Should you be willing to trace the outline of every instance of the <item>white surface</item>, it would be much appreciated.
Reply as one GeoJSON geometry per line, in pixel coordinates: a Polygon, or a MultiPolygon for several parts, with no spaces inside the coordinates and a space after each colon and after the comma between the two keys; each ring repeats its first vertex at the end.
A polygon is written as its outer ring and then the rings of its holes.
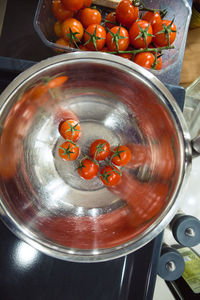
{"type": "Polygon", "coordinates": [[[165,281],[158,276],[157,275],[157,279],[155,289],[153,300],[173,300],[175,299],[166,284],[165,281]]]}

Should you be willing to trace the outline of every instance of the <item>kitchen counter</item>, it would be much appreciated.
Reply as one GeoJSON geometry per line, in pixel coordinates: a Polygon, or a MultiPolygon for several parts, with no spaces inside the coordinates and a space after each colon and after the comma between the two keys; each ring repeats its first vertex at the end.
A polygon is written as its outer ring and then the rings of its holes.
{"type": "Polygon", "coordinates": [[[188,31],[188,35],[186,45],[185,51],[182,68],[181,75],[180,85],[184,87],[188,86],[195,80],[200,76],[200,57],[199,53],[200,45],[200,28],[195,28],[197,29],[191,29],[188,31]]]}

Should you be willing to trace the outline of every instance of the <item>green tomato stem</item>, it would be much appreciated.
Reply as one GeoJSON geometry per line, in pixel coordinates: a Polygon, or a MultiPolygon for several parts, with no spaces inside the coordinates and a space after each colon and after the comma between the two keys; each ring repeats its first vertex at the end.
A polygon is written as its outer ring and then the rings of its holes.
{"type": "Polygon", "coordinates": [[[144,52],[159,52],[163,50],[172,49],[174,49],[174,46],[167,46],[163,47],[155,48],[137,49],[131,50],[120,51],[116,52],[118,51],[111,51],[107,53],[114,54],[120,54],[129,53],[136,54],[144,52]]]}
{"type": "Polygon", "coordinates": [[[140,11],[149,11],[155,13],[155,12],[159,12],[161,16],[161,18],[164,18],[167,13],[167,10],[165,9],[153,9],[145,6],[145,4],[140,0],[133,0],[133,5],[138,7],[140,11]]]}

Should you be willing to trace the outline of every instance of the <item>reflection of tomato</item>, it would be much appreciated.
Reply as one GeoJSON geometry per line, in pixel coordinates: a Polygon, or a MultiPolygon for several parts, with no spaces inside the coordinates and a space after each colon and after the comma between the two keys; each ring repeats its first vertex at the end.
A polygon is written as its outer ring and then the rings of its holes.
{"type": "Polygon", "coordinates": [[[61,0],[62,3],[65,8],[66,9],[72,11],[76,11],[82,8],[84,3],[83,4],[83,0],[61,0]]]}
{"type": "Polygon", "coordinates": [[[57,106],[54,112],[55,120],[56,125],[57,124],[59,124],[64,121],[67,120],[71,119],[76,120],[77,124],[78,123],[78,119],[76,115],[71,111],[64,109],[58,106],[58,108],[57,106]]]}
{"type": "Polygon", "coordinates": [[[131,159],[127,167],[131,167],[129,168],[135,167],[135,168],[146,165],[150,165],[151,163],[151,150],[150,146],[146,145],[137,144],[131,143],[133,144],[128,144],[128,147],[131,151],[131,159]]]}
{"type": "Polygon", "coordinates": [[[165,180],[169,179],[172,175],[175,169],[175,157],[172,146],[172,142],[166,133],[163,132],[163,136],[159,138],[158,145],[152,145],[152,156],[153,154],[152,160],[154,171],[158,176],[165,180]]]}
{"type": "Polygon", "coordinates": [[[84,35],[84,40],[85,44],[84,44],[88,49],[89,50],[93,51],[97,50],[100,51],[104,47],[106,40],[106,31],[103,26],[96,24],[92,24],[86,28],[86,31],[84,35]]]}
{"type": "Polygon", "coordinates": [[[68,41],[72,39],[72,41],[78,42],[82,39],[84,30],[82,24],[77,19],[71,18],[67,18],[62,24],[62,34],[64,38],[68,41]]]}
{"type": "Polygon", "coordinates": [[[17,170],[18,164],[20,164],[20,158],[22,150],[23,139],[26,135],[32,123],[32,120],[37,109],[40,106],[44,103],[49,100],[48,88],[46,84],[38,84],[24,93],[20,100],[14,104],[7,116],[4,125],[2,134],[0,140],[0,175],[5,179],[11,179],[16,174],[17,170]]]}
{"type": "Polygon", "coordinates": [[[49,86],[47,87],[51,89],[56,88],[62,86],[64,82],[66,82],[68,79],[68,77],[63,75],[64,76],[58,76],[54,78],[50,78],[50,79],[47,84],[49,86]]]}
{"type": "Polygon", "coordinates": [[[108,165],[101,170],[100,174],[100,178],[104,185],[109,186],[114,186],[118,184],[120,182],[121,176],[120,170],[116,167],[108,165]]]}
{"type": "Polygon", "coordinates": [[[130,162],[131,158],[131,153],[130,149],[126,146],[122,145],[120,145],[116,147],[111,151],[110,158],[111,156],[111,162],[116,165],[119,166],[124,166],[128,164],[130,162]]]}
{"type": "Polygon", "coordinates": [[[128,0],[122,0],[124,1],[120,1],[116,9],[116,18],[119,24],[123,25],[124,26],[129,28],[132,24],[139,16],[139,11],[138,7],[136,7],[132,5],[132,1],[128,0]]]}
{"type": "Polygon", "coordinates": [[[128,48],[129,44],[129,36],[128,32],[124,27],[118,26],[113,26],[107,34],[106,38],[106,42],[107,46],[110,51],[124,51],[128,48]]]}
{"type": "Polygon", "coordinates": [[[104,160],[109,156],[110,152],[110,145],[106,140],[102,139],[98,139],[93,142],[90,147],[90,153],[91,157],[99,161],[100,160],[104,160]]]}
{"type": "Polygon", "coordinates": [[[80,138],[81,130],[80,126],[78,122],[74,120],[69,120],[62,121],[59,126],[59,132],[64,139],[72,140],[74,142],[78,140],[80,138]]]}
{"type": "Polygon", "coordinates": [[[161,47],[171,45],[174,41],[176,37],[176,26],[172,21],[168,20],[164,20],[160,23],[155,25],[154,28],[154,34],[153,41],[157,46],[161,47]]]}
{"type": "Polygon", "coordinates": [[[105,27],[110,29],[115,26],[117,25],[116,18],[116,14],[115,12],[111,12],[107,14],[105,20],[106,21],[108,22],[105,22],[105,27]]]}
{"type": "Polygon", "coordinates": [[[73,142],[67,141],[60,145],[59,150],[59,156],[63,159],[67,161],[71,161],[76,160],[77,156],[78,158],[79,152],[79,147],[75,144],[73,142]]]}
{"type": "Polygon", "coordinates": [[[88,158],[84,158],[83,161],[82,159],[78,168],[78,172],[81,177],[87,180],[90,180],[97,176],[99,169],[99,168],[98,164],[93,161],[92,160],[88,158]]]}
{"type": "MultiPolygon", "coordinates": [[[[133,209],[134,214],[137,215],[137,218],[140,223],[141,224],[149,220],[157,214],[161,210],[165,203],[169,191],[169,187],[165,184],[157,182],[141,182],[129,174],[123,171],[120,182],[117,185],[110,188],[110,191],[118,195],[125,200],[131,209],[133,209]]],[[[135,221],[133,217],[132,223],[134,224],[135,221]]],[[[135,224],[137,226],[139,224],[135,224]]]]}
{"type": "Polygon", "coordinates": [[[153,33],[151,25],[147,21],[143,20],[139,20],[135,22],[134,22],[131,27],[129,31],[130,41],[133,47],[134,46],[136,48],[145,48],[151,43],[152,39],[152,35],[153,33]]]}
{"type": "Polygon", "coordinates": [[[61,1],[62,0],[54,0],[52,3],[52,10],[54,15],[58,21],[63,22],[65,19],[73,17],[73,12],[65,9],[61,1]]]}
{"type": "Polygon", "coordinates": [[[90,25],[93,24],[100,24],[102,18],[100,13],[97,9],[91,8],[85,8],[80,11],[79,19],[83,26],[86,28],[90,25]]]}
{"type": "Polygon", "coordinates": [[[147,11],[147,13],[146,11],[142,17],[142,20],[145,20],[150,23],[154,31],[154,26],[157,24],[161,23],[162,21],[161,17],[158,11],[153,12],[147,11]]]}

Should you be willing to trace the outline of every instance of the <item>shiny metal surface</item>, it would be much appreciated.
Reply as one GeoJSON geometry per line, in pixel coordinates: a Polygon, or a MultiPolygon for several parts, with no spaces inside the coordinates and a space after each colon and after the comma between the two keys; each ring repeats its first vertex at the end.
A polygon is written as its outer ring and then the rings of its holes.
{"type": "Polygon", "coordinates": [[[196,153],[197,154],[199,155],[200,153],[200,136],[198,136],[192,140],[192,145],[193,149],[196,153]]]}
{"type": "Polygon", "coordinates": [[[84,52],[60,55],[46,60],[32,67],[18,76],[0,96],[0,123],[1,129],[0,152],[0,203],[2,219],[13,232],[36,248],[52,256],[72,261],[86,262],[107,260],[119,257],[140,248],[157,236],[173,218],[180,204],[191,161],[190,137],[182,114],[172,95],[157,78],[139,66],[109,54],[84,52]],[[97,138],[107,139],[113,147],[119,143],[128,145],[132,152],[132,162],[124,169],[120,184],[111,189],[105,188],[97,178],[91,181],[84,181],[77,175],[77,161],[66,163],[58,156],[58,147],[64,140],[59,136],[58,127],[61,119],[73,116],[79,120],[82,130],[82,135],[78,143],[83,153],[88,153],[90,143],[97,138]],[[33,98],[26,96],[24,101],[23,95],[29,92],[31,87],[42,83],[42,78],[49,76],[57,76],[64,73],[69,79],[64,86],[33,98]]]}

